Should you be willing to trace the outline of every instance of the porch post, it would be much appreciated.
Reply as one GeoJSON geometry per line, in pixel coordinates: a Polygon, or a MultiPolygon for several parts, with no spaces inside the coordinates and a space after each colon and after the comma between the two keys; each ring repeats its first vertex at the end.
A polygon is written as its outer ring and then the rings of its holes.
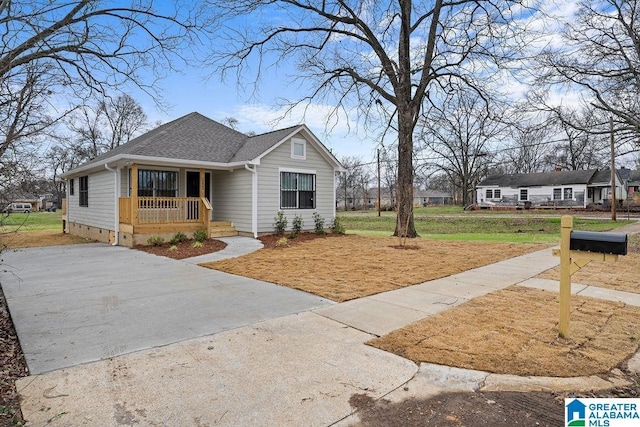
{"type": "Polygon", "coordinates": [[[138,225],[139,208],[138,195],[138,165],[135,163],[133,163],[131,169],[131,221],[133,226],[138,225]]]}
{"type": "Polygon", "coordinates": [[[205,169],[201,168],[199,170],[199,192],[200,198],[199,203],[200,207],[199,211],[203,225],[208,235],[210,236],[210,225],[209,210],[204,202],[205,192],[205,177],[206,179],[205,169]]]}

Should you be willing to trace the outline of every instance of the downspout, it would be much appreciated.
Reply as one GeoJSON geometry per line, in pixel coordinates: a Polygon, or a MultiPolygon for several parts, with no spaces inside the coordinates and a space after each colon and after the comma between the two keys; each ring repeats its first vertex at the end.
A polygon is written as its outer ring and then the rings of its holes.
{"type": "Polygon", "coordinates": [[[115,183],[114,194],[114,207],[115,211],[114,220],[114,234],[115,232],[114,241],[112,244],[114,246],[118,245],[119,241],[119,176],[120,166],[114,169],[109,167],[107,163],[105,163],[105,169],[114,172],[115,176],[114,183],[115,183]]]}
{"type": "Polygon", "coordinates": [[[254,238],[258,238],[257,227],[257,204],[258,200],[257,185],[257,174],[256,165],[251,169],[247,163],[244,168],[252,173],[252,231],[254,238]]]}

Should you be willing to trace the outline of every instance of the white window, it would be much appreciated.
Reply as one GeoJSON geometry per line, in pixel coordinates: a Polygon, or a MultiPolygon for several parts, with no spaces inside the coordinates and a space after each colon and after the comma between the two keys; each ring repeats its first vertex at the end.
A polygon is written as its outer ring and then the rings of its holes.
{"type": "Polygon", "coordinates": [[[527,201],[528,199],[528,189],[520,189],[519,194],[519,200],[522,201],[527,201]]]}
{"type": "Polygon", "coordinates": [[[306,159],[306,142],[304,139],[296,138],[292,138],[291,143],[291,157],[295,159],[302,159],[302,160],[306,159]]]}
{"type": "Polygon", "coordinates": [[[493,190],[491,189],[487,189],[486,192],[486,199],[492,199],[493,197],[493,190]]]}
{"type": "Polygon", "coordinates": [[[493,197],[494,195],[494,199],[500,199],[501,197],[501,190],[499,189],[495,189],[494,192],[493,197]]]}
{"type": "Polygon", "coordinates": [[[573,193],[572,188],[564,188],[564,198],[565,200],[569,200],[573,199],[573,193]]]}
{"type": "Polygon", "coordinates": [[[561,200],[562,196],[562,189],[560,188],[554,188],[553,191],[553,200],[561,200]]]}

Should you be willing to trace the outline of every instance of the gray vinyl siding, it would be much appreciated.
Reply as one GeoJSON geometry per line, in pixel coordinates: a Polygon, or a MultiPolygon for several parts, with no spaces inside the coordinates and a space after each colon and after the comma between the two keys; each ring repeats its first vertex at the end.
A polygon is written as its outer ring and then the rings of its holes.
{"type": "MultiPolygon", "coordinates": [[[[334,213],[334,168],[322,157],[313,144],[307,138],[306,147],[306,159],[293,159],[291,155],[291,140],[286,141],[264,157],[258,167],[258,232],[262,233],[274,231],[273,225],[275,216],[280,209],[280,169],[290,169],[295,172],[309,170],[314,170],[316,174],[316,209],[282,209],[288,221],[289,229],[296,214],[303,218],[303,229],[309,230],[314,228],[313,214],[316,210],[325,220],[325,225],[328,226],[333,219],[334,213]]],[[[295,138],[301,138],[300,134],[295,138]]]]}
{"type": "Polygon", "coordinates": [[[115,207],[114,199],[115,181],[115,176],[114,172],[104,170],[99,172],[88,174],[88,207],[79,206],[79,177],[85,175],[74,176],[74,195],[69,198],[67,211],[68,219],[71,222],[112,230],[114,229],[115,207]]]}
{"type": "Polygon", "coordinates": [[[252,232],[252,173],[244,169],[237,169],[231,172],[227,171],[212,171],[212,195],[213,221],[228,221],[232,222],[238,231],[248,233],[252,232]]]}

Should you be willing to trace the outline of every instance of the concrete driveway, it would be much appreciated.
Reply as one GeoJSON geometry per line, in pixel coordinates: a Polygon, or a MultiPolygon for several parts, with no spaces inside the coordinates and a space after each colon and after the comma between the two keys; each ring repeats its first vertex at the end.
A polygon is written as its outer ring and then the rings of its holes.
{"type": "Polygon", "coordinates": [[[32,375],[203,336],[331,304],[322,298],[288,288],[220,272],[122,247],[114,247],[103,244],[78,245],[28,249],[4,252],[0,279],[29,368],[32,375]]]}

